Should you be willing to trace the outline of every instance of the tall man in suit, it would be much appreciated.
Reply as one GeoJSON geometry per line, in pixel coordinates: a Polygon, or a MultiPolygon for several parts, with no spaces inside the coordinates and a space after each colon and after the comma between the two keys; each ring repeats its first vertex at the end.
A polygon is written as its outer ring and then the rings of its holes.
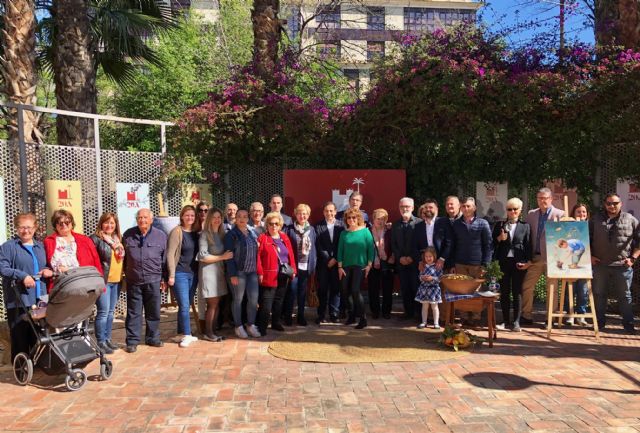
{"type": "Polygon", "coordinates": [[[392,225],[392,250],[396,263],[396,267],[399,277],[404,309],[404,319],[412,319],[419,309],[419,305],[415,300],[418,284],[418,272],[419,252],[417,247],[415,226],[421,220],[412,214],[414,209],[414,199],[407,197],[403,197],[399,203],[399,210],[402,217],[392,225]]]}
{"type": "Polygon", "coordinates": [[[283,197],[279,194],[273,194],[270,199],[269,205],[271,212],[279,212],[283,218],[284,226],[290,226],[293,222],[292,218],[284,213],[282,212],[283,206],[283,197]]]}
{"type": "MultiPolygon", "coordinates": [[[[368,214],[361,208],[363,201],[363,195],[357,191],[353,191],[349,198],[349,208],[353,208],[357,209],[362,213],[365,224],[368,226],[370,225],[369,220],[368,214]]],[[[344,226],[345,221],[343,221],[345,210],[336,213],[336,218],[341,221],[344,226]]]]}
{"type": "Polygon", "coordinates": [[[336,218],[336,207],[334,203],[329,201],[325,203],[323,210],[324,220],[319,223],[315,226],[316,234],[316,243],[317,259],[316,272],[319,284],[318,294],[319,302],[317,323],[327,323],[326,316],[327,306],[329,310],[329,320],[335,324],[338,320],[340,305],[340,284],[338,276],[338,270],[336,257],[337,253],[339,237],[344,228],[341,221],[336,218]]]}
{"type": "Polygon", "coordinates": [[[435,247],[438,257],[436,264],[436,269],[442,270],[451,253],[452,235],[450,221],[445,217],[438,217],[438,205],[435,199],[427,199],[424,204],[419,207],[418,214],[422,220],[415,225],[416,239],[418,251],[421,251],[428,247],[435,247]]]}
{"type": "Polygon", "coordinates": [[[520,325],[531,325],[533,322],[532,315],[534,292],[535,287],[541,275],[546,274],[546,266],[547,256],[545,236],[545,223],[548,221],[555,221],[564,216],[564,211],[556,208],[552,205],[553,196],[552,191],[548,188],[540,188],[536,195],[538,208],[529,211],[525,220],[531,226],[531,234],[532,258],[531,263],[524,278],[522,292],[522,315],[520,321],[520,325]]]}
{"type": "MultiPolygon", "coordinates": [[[[449,226],[451,237],[453,240],[453,234],[452,230],[454,221],[462,217],[462,213],[460,211],[460,202],[458,196],[451,195],[446,197],[445,204],[445,208],[446,216],[449,222],[449,226]]],[[[449,254],[445,261],[444,268],[445,272],[449,272],[453,268],[455,267],[455,263],[454,259],[455,255],[455,243],[452,241],[450,245],[450,249],[449,254]]]]}

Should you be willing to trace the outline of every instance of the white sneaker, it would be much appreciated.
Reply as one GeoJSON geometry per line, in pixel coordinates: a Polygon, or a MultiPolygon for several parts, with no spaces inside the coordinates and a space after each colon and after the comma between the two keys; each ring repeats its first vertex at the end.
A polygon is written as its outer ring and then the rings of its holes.
{"type": "Polygon", "coordinates": [[[583,326],[584,327],[589,326],[588,322],[583,318],[577,318],[576,322],[579,326],[583,326]]]}
{"type": "Polygon", "coordinates": [[[244,328],[241,326],[235,328],[235,333],[237,337],[243,339],[247,339],[248,337],[248,335],[244,328]]]}
{"type": "Polygon", "coordinates": [[[181,341],[179,344],[179,347],[184,348],[188,347],[190,344],[198,340],[198,338],[194,336],[188,335],[186,335],[181,341]]]}
{"type": "Polygon", "coordinates": [[[573,326],[574,324],[574,318],[568,318],[565,323],[569,326],[573,326]]]}
{"type": "Polygon", "coordinates": [[[261,333],[259,331],[255,325],[256,324],[252,325],[247,325],[247,328],[246,328],[249,335],[254,338],[258,338],[262,337],[261,333]]]}

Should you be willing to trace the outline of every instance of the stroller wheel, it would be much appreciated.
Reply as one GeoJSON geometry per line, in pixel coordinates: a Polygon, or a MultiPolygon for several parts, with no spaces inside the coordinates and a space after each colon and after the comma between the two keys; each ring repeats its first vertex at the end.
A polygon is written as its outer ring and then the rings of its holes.
{"type": "Polygon", "coordinates": [[[24,386],[30,383],[33,377],[33,370],[34,372],[33,361],[23,352],[21,352],[16,355],[13,362],[13,366],[14,376],[18,384],[24,386]]]}
{"type": "Polygon", "coordinates": [[[76,391],[80,389],[85,385],[87,378],[86,373],[81,369],[73,369],[70,373],[65,379],[66,388],[70,391],[76,391]]]}
{"type": "Polygon", "coordinates": [[[113,365],[111,361],[110,360],[106,360],[103,362],[101,362],[100,369],[100,375],[103,380],[108,380],[111,376],[113,372],[113,365]]]}

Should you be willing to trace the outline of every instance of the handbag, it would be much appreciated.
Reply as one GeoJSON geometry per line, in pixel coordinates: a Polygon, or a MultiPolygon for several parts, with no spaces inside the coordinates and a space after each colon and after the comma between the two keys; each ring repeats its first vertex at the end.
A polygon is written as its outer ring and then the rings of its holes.
{"type": "Polygon", "coordinates": [[[273,245],[275,250],[276,250],[276,256],[278,260],[279,266],[278,271],[279,275],[282,275],[290,279],[292,279],[294,275],[294,270],[292,266],[288,263],[283,263],[280,259],[277,246],[276,247],[275,243],[271,245],[273,245]]]}

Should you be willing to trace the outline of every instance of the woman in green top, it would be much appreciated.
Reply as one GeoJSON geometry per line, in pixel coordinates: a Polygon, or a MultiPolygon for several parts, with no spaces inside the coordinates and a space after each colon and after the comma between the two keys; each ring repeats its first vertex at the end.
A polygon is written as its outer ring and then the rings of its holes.
{"type": "Polygon", "coordinates": [[[374,242],[371,233],[365,226],[363,216],[359,210],[352,208],[345,211],[344,220],[346,224],[346,229],[341,235],[339,240],[337,257],[338,263],[338,274],[348,298],[350,294],[349,316],[346,324],[350,325],[356,323],[356,317],[361,318],[355,329],[362,329],[367,326],[363,298],[361,292],[361,283],[367,276],[371,268],[374,257],[374,242]]]}

